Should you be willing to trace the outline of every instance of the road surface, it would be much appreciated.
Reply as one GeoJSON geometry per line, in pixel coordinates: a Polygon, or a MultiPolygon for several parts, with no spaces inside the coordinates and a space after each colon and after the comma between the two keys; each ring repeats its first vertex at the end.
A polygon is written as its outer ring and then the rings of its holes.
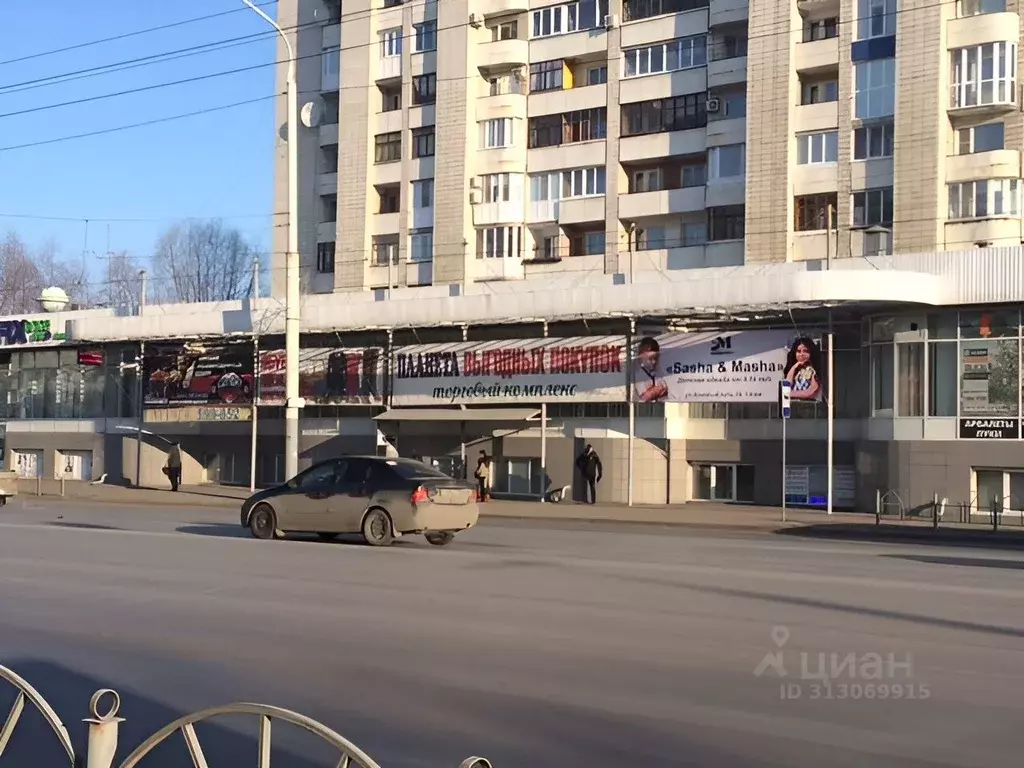
{"type": "MultiPolygon", "coordinates": [[[[859,543],[647,527],[486,523],[442,550],[411,539],[386,550],[311,541],[257,541],[244,537],[231,510],[111,507],[26,501],[0,509],[0,660],[28,678],[55,706],[77,740],[91,691],[108,685],[122,692],[122,746],[130,746],[182,713],[227,701],[252,700],[290,707],[325,722],[388,766],[455,766],[470,753],[489,756],[497,767],[746,766],[1019,766],[1024,735],[1024,553],[859,543]]],[[[228,719],[198,730],[212,765],[255,765],[254,722],[228,719]]],[[[56,745],[26,716],[0,765],[61,765],[56,745]]],[[[275,768],[333,766],[329,754],[304,733],[275,731],[275,768]]],[[[151,766],[187,764],[180,738],[154,755],[151,766]]],[[[0,723],[14,693],[0,686],[0,723]]]]}

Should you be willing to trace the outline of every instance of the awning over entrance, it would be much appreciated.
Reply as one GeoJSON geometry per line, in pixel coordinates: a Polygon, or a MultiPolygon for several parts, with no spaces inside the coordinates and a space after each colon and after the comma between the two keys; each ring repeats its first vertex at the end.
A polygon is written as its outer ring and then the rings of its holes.
{"type": "Polygon", "coordinates": [[[513,422],[530,421],[539,418],[541,410],[533,408],[489,408],[467,409],[435,408],[401,408],[390,409],[375,417],[375,421],[464,422],[513,422]]]}

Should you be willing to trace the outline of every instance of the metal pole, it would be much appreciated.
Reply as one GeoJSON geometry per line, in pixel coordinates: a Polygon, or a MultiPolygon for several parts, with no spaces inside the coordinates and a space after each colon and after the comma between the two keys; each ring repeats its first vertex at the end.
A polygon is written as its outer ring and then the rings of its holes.
{"type": "Polygon", "coordinates": [[[146,307],[147,295],[147,274],[146,270],[140,270],[139,277],[140,275],[139,315],[142,316],[146,307]]]}
{"type": "Polygon", "coordinates": [[[547,412],[547,403],[541,403],[541,454],[540,458],[541,464],[540,468],[541,476],[541,503],[546,502],[546,482],[547,444],[547,423],[548,419],[547,412]]]}
{"type": "Polygon", "coordinates": [[[833,515],[834,455],[834,404],[833,400],[834,388],[834,360],[833,349],[834,335],[831,331],[831,311],[829,321],[830,330],[827,336],[828,349],[827,354],[827,402],[826,406],[827,418],[827,515],[833,515]]]}
{"type": "Polygon", "coordinates": [[[285,475],[288,480],[298,474],[299,414],[300,405],[299,392],[300,296],[300,267],[298,237],[298,115],[295,53],[290,41],[279,25],[250,0],[241,1],[273,27],[283,40],[288,55],[287,82],[288,217],[288,241],[286,257],[285,346],[286,371],[285,392],[286,405],[285,420],[285,475]]]}
{"type": "Polygon", "coordinates": [[[627,340],[627,393],[628,415],[628,453],[627,476],[627,505],[631,507],[634,502],[634,454],[635,432],[635,404],[633,394],[633,339],[635,335],[635,319],[630,318],[629,329],[627,340]]]}
{"type": "Polygon", "coordinates": [[[136,488],[141,488],[141,467],[142,445],[142,436],[144,424],[144,415],[143,362],[145,351],[145,342],[140,340],[139,353],[136,368],[137,383],[136,387],[137,395],[138,423],[136,459],[136,480],[135,484],[136,488]]]}
{"type": "Polygon", "coordinates": [[[832,258],[831,235],[833,219],[833,211],[831,203],[827,204],[826,257],[826,269],[830,270],[832,265],[832,258]]]}
{"type": "MultiPolygon", "coordinates": [[[[259,334],[259,325],[254,325],[253,345],[254,349],[253,363],[254,367],[254,383],[252,401],[252,417],[250,459],[250,491],[254,492],[256,487],[257,465],[258,415],[258,403],[259,399],[261,366],[260,359],[259,334]]],[[[250,317],[255,316],[255,302],[259,295],[259,261],[256,257],[253,264],[253,310],[250,317]]]]}
{"type": "Polygon", "coordinates": [[[782,460],[782,522],[786,522],[787,518],[786,479],[787,481],[787,423],[788,419],[782,418],[782,446],[781,450],[782,460]]]}

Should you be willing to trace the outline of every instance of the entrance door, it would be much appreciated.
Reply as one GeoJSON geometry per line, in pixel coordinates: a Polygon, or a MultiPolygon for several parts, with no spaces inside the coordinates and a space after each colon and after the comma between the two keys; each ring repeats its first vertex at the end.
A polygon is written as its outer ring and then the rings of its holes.
{"type": "Polygon", "coordinates": [[[692,468],[693,472],[693,500],[733,502],[753,502],[754,468],[749,465],[725,464],[694,464],[692,468]]]}
{"type": "Polygon", "coordinates": [[[92,451],[58,451],[56,456],[55,479],[63,478],[69,480],[92,480],[92,451]]]}
{"type": "Polygon", "coordinates": [[[42,450],[12,450],[12,462],[13,468],[21,478],[35,478],[41,476],[43,464],[42,450]]]}

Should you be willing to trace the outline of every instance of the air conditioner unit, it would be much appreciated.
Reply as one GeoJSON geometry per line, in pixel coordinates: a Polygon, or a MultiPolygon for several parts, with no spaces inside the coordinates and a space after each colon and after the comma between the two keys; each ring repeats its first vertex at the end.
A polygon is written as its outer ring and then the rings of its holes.
{"type": "Polygon", "coordinates": [[[706,99],[706,112],[711,113],[716,113],[720,110],[721,106],[720,99],[716,97],[711,97],[706,99]]]}
{"type": "Polygon", "coordinates": [[[610,14],[604,16],[603,26],[607,29],[612,29],[618,26],[619,18],[617,14],[610,14]]]}
{"type": "Polygon", "coordinates": [[[475,28],[480,28],[483,24],[483,19],[482,15],[475,13],[471,13],[469,16],[469,25],[475,28]]]}
{"type": "Polygon", "coordinates": [[[470,203],[473,205],[477,205],[482,203],[483,199],[483,191],[480,189],[470,189],[470,203]]]}

